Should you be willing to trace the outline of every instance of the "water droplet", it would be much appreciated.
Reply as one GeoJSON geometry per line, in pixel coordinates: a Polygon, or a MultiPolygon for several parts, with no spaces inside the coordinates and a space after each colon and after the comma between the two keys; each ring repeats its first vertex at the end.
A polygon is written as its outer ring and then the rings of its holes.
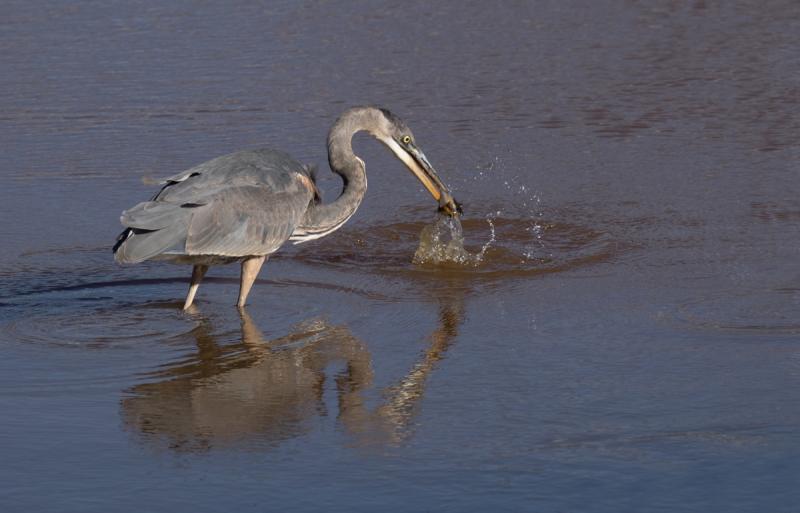
{"type": "Polygon", "coordinates": [[[485,253],[495,240],[495,229],[491,219],[487,217],[491,233],[490,239],[484,244],[478,253],[471,253],[464,248],[464,241],[462,225],[459,218],[439,215],[434,223],[423,228],[420,234],[420,242],[413,259],[414,264],[453,264],[469,266],[477,266],[483,261],[485,253]]]}

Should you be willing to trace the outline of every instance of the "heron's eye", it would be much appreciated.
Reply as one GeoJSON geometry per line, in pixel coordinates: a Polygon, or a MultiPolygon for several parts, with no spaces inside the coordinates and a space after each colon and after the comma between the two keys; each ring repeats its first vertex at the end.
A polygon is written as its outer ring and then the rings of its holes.
{"type": "Polygon", "coordinates": [[[411,141],[411,137],[408,135],[404,135],[406,136],[403,136],[401,140],[402,140],[403,144],[409,144],[411,141]]]}

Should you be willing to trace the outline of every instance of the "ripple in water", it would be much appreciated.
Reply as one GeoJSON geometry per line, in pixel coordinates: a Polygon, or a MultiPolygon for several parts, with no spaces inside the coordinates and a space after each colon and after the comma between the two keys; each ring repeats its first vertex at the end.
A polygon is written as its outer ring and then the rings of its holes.
{"type": "Polygon", "coordinates": [[[800,323],[797,319],[797,312],[800,305],[800,289],[788,287],[779,289],[751,290],[738,290],[690,301],[680,306],[677,318],[681,321],[698,328],[729,332],[783,334],[792,335],[800,334],[800,323]]]}
{"type": "Polygon", "coordinates": [[[345,228],[333,236],[321,240],[314,245],[302,248],[294,255],[276,257],[317,266],[331,267],[346,271],[433,277],[440,275],[449,277],[462,276],[466,279],[505,279],[568,271],[610,261],[628,248],[605,231],[577,224],[527,217],[518,218],[504,217],[498,212],[484,218],[457,219],[438,217],[433,223],[407,222],[356,228],[345,228]]]}
{"type": "Polygon", "coordinates": [[[182,335],[188,330],[185,318],[176,307],[178,303],[152,303],[136,307],[129,306],[103,309],[86,309],[74,308],[64,312],[35,311],[27,315],[12,319],[0,326],[3,336],[27,344],[97,349],[141,347],[141,344],[150,345],[182,335]]]}

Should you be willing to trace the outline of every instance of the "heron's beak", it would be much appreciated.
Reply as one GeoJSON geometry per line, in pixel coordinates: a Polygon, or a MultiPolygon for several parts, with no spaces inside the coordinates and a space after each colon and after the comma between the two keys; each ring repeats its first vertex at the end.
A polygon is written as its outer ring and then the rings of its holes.
{"type": "Polygon", "coordinates": [[[381,139],[392,151],[411,171],[439,204],[439,209],[449,215],[454,216],[462,213],[461,205],[453,198],[448,188],[443,183],[423,152],[413,144],[404,147],[391,138],[381,139]]]}

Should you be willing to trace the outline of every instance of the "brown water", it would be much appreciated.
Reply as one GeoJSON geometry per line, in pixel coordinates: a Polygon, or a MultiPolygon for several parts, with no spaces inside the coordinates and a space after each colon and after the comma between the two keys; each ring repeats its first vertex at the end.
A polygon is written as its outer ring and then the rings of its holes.
{"type": "Polygon", "coordinates": [[[370,3],[10,2],[0,5],[0,511],[22,511],[637,511],[795,512],[800,501],[800,70],[800,7],[795,1],[370,3]],[[235,310],[236,267],[212,268],[192,312],[179,311],[190,269],[155,262],[121,269],[110,256],[121,210],[153,194],[147,182],[233,150],[273,145],[321,168],[326,198],[335,195],[337,183],[326,171],[324,137],[331,122],[347,105],[377,103],[402,116],[465,210],[460,229],[437,221],[430,197],[379,144],[359,135],[355,150],[366,162],[371,187],[357,215],[340,231],[317,242],[285,248],[264,267],[245,314],[235,310]]]}

